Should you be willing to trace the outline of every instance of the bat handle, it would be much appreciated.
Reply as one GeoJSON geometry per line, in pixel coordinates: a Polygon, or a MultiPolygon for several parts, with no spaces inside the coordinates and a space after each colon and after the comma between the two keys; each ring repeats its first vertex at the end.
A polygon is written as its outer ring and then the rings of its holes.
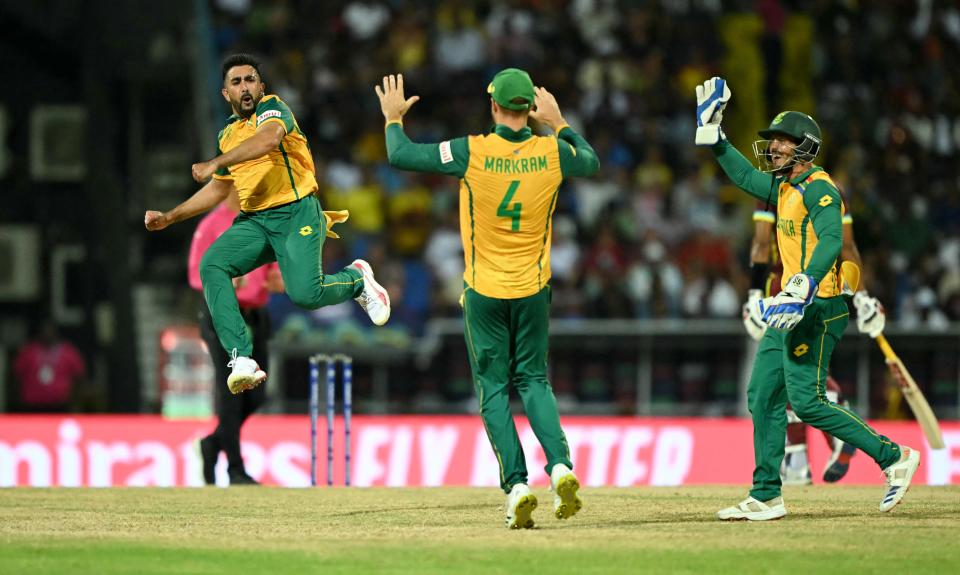
{"type": "Polygon", "coordinates": [[[887,360],[895,360],[897,356],[890,345],[887,341],[883,334],[879,334],[875,339],[881,350],[883,354],[887,360]]]}

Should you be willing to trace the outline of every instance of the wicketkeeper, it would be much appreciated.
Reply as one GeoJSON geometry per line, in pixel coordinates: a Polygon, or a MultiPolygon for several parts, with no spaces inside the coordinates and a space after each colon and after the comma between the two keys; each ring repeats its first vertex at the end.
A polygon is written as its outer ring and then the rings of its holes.
{"type": "MultiPolygon", "coordinates": [[[[774,234],[776,217],[767,203],[758,201],[753,216],[754,234],[751,246],[751,285],[747,300],[743,306],[743,322],[750,337],[759,342],[767,328],[760,314],[759,301],[766,297],[775,296],[780,292],[783,275],[783,268],[774,234]]],[[[812,483],[807,446],[807,424],[801,421],[788,403],[787,410],[788,422],[787,429],[786,453],[781,469],[781,479],[784,485],[806,485],[812,483]]],[[[857,326],[860,332],[875,338],[882,333],[885,323],[884,309],[877,298],[870,296],[865,289],[860,289],[859,273],[856,278],[844,278],[843,294],[852,296],[852,302],[857,312],[857,326]]],[[[826,482],[836,482],[843,478],[848,470],[851,457],[856,453],[856,448],[824,432],[832,454],[824,467],[822,478],[826,482]]],[[[852,215],[845,213],[842,219],[843,239],[841,257],[845,267],[853,264],[858,273],[863,264],[854,237],[852,215]]],[[[833,378],[828,376],[826,380],[826,395],[829,400],[850,409],[840,386],[833,378]]]]}
{"type": "Polygon", "coordinates": [[[788,399],[800,419],[862,450],[876,461],[886,476],[887,487],[879,507],[881,511],[888,511],[901,501],[920,462],[919,452],[878,434],[857,415],[827,399],[825,385],[830,357],[846,326],[849,312],[843,297],[838,258],[841,252],[844,206],[836,185],[822,168],[813,164],[820,150],[822,138],[819,127],[809,115],[793,111],[778,113],[767,129],[758,132],[762,139],[754,143],[754,151],[763,169],[758,171],[725,137],[721,129],[722,113],[732,94],[724,79],[714,77],[697,87],[697,118],[696,145],[710,146],[722,168],[736,185],[752,196],[777,207],[777,241],[784,270],[781,293],[758,302],[761,318],[768,327],[760,342],[748,389],[748,404],[754,424],[755,467],[750,495],[737,505],[718,511],[719,519],[769,520],[782,518],[787,513],[781,494],[780,464],[783,458],[787,419],[785,409],[788,399]]]}

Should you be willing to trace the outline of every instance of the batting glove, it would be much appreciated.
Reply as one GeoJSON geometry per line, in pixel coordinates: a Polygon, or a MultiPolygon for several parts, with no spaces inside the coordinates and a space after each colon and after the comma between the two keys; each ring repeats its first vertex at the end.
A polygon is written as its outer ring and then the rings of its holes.
{"type": "Polygon", "coordinates": [[[743,304],[742,311],[742,317],[747,332],[752,339],[759,341],[763,336],[766,330],[767,326],[763,321],[760,311],[759,304],[762,299],[762,290],[756,289],[751,289],[748,293],[748,300],[743,304]]]}
{"type": "Polygon", "coordinates": [[[868,334],[871,338],[875,338],[882,334],[885,324],[885,312],[883,307],[877,298],[871,296],[864,290],[860,290],[853,296],[853,303],[857,313],[856,323],[858,328],[861,333],[868,334]]]}
{"type": "Polygon", "coordinates": [[[794,328],[802,319],[805,309],[813,300],[817,291],[818,283],[813,277],[803,274],[795,274],[788,281],[783,291],[773,297],[763,299],[758,303],[762,319],[768,326],[779,330],[788,331],[794,328]]]}
{"type": "Polygon", "coordinates": [[[720,140],[725,138],[720,125],[722,121],[722,114],[732,94],[724,79],[718,77],[714,77],[696,87],[697,105],[697,128],[695,140],[696,145],[704,146],[717,144],[720,140]]]}

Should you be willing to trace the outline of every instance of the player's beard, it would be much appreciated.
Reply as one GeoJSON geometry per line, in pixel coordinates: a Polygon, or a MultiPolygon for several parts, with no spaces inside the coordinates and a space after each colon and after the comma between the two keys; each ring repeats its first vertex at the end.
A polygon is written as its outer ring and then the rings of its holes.
{"type": "Polygon", "coordinates": [[[233,104],[237,114],[245,119],[250,117],[254,112],[259,102],[262,98],[264,94],[247,93],[249,94],[244,94],[236,101],[233,104]]]}

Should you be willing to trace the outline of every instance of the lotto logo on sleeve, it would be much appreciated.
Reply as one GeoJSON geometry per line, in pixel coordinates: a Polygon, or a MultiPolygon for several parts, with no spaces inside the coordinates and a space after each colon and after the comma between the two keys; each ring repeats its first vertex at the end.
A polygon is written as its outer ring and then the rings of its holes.
{"type": "Polygon", "coordinates": [[[277,110],[269,110],[264,112],[257,117],[257,124],[261,123],[267,119],[274,117],[281,118],[281,112],[277,110]]]}
{"type": "Polygon", "coordinates": [[[824,195],[819,201],[819,205],[823,207],[825,207],[829,205],[833,202],[833,198],[829,195],[824,195]]]}
{"type": "Polygon", "coordinates": [[[439,147],[441,163],[446,164],[452,162],[454,158],[453,157],[450,141],[445,141],[441,143],[440,142],[439,147]]]}

